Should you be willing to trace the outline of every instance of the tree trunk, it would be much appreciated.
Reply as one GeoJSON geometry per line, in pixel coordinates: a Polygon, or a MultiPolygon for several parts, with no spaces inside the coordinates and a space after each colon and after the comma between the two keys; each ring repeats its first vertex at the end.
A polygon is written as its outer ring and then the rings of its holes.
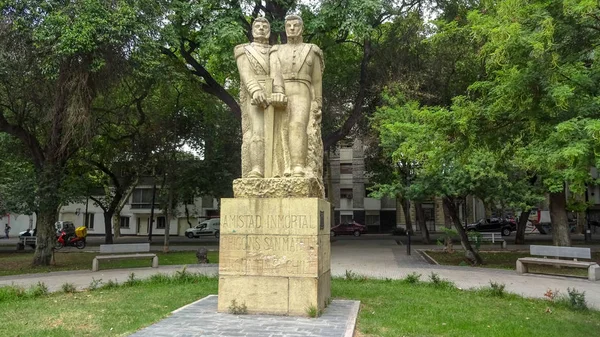
{"type": "Polygon", "coordinates": [[[411,235],[413,231],[412,224],[410,216],[410,201],[404,197],[400,197],[400,198],[404,212],[405,219],[406,225],[406,231],[411,233],[411,235]]]}
{"type": "MultiPolygon", "coordinates": [[[[445,228],[450,229],[451,229],[453,225],[452,218],[450,215],[450,212],[448,208],[444,202],[442,200],[442,204],[444,215],[444,224],[445,228]]],[[[444,240],[444,246],[446,251],[450,253],[454,253],[452,238],[448,235],[447,235],[444,240]]]]}
{"type": "Polygon", "coordinates": [[[581,234],[585,233],[585,226],[587,223],[587,216],[586,211],[582,211],[577,213],[577,221],[576,232],[577,234],[581,234]]]}
{"type": "Polygon", "coordinates": [[[571,246],[568,221],[566,210],[566,197],[564,187],[561,192],[554,193],[550,193],[550,213],[552,228],[553,244],[556,246],[571,246]]]}
{"type": "Polygon", "coordinates": [[[58,220],[58,209],[60,205],[58,193],[61,177],[58,166],[47,164],[38,175],[38,186],[37,197],[39,201],[39,212],[37,215],[37,243],[32,265],[41,266],[46,266],[51,264],[52,260],[54,246],[57,239],[56,234],[55,222],[58,220]]]}
{"type": "Polygon", "coordinates": [[[133,191],[137,185],[138,180],[138,176],[136,174],[135,178],[131,179],[131,183],[129,185],[126,189],[124,193],[119,196],[119,200],[116,207],[114,216],[113,227],[114,238],[116,239],[120,237],[121,235],[120,231],[121,227],[120,215],[123,208],[127,202],[133,191]]]}
{"type": "Polygon", "coordinates": [[[154,182],[152,192],[152,200],[149,223],[148,234],[148,241],[152,243],[152,233],[154,218],[154,208],[156,193],[156,182],[154,182]]]}
{"type": "Polygon", "coordinates": [[[430,242],[430,237],[428,229],[426,225],[423,208],[422,209],[422,204],[419,202],[415,202],[415,209],[417,220],[417,222],[421,230],[421,232],[422,240],[423,244],[429,244],[430,242]]]}
{"type": "Polygon", "coordinates": [[[523,211],[520,215],[517,224],[515,242],[515,244],[525,244],[524,235],[525,235],[525,231],[527,224],[531,211],[532,210],[526,210],[528,211],[523,211]]]}
{"type": "Polygon", "coordinates": [[[443,201],[449,212],[449,215],[461,239],[461,244],[465,251],[466,258],[470,260],[474,265],[482,265],[483,261],[478,252],[474,250],[469,241],[466,232],[461,223],[458,215],[458,211],[451,197],[444,197],[443,201]]]}
{"type": "Polygon", "coordinates": [[[121,236],[120,229],[121,225],[120,216],[120,211],[118,212],[115,211],[113,218],[112,225],[113,223],[113,229],[112,227],[113,235],[114,239],[116,240],[121,236]]]}
{"type": "Polygon", "coordinates": [[[114,214],[113,210],[109,209],[104,212],[104,217],[105,237],[105,244],[113,244],[112,227],[112,219],[114,214]]]}
{"type": "Polygon", "coordinates": [[[172,204],[173,200],[173,188],[172,184],[169,188],[168,203],[166,209],[167,213],[165,216],[165,226],[164,243],[163,250],[164,254],[169,252],[170,226],[170,222],[173,212],[172,204]]]}

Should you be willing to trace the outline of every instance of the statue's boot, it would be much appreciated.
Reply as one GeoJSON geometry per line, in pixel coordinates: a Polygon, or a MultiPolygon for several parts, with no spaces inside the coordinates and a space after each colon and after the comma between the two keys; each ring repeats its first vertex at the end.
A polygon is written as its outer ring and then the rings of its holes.
{"type": "Polygon", "coordinates": [[[292,177],[304,177],[305,173],[305,168],[307,149],[307,139],[306,128],[302,124],[296,123],[291,123],[289,131],[290,139],[289,143],[290,149],[290,155],[292,171],[291,173],[292,177]]]}
{"type": "Polygon", "coordinates": [[[264,178],[263,172],[264,162],[264,139],[261,137],[253,136],[250,145],[250,161],[252,168],[250,172],[247,175],[248,178],[264,178]]]}

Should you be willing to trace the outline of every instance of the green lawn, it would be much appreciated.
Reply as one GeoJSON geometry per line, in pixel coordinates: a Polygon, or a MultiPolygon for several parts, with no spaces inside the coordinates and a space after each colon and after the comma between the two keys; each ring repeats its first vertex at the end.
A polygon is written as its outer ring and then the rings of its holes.
{"type": "MultiPolygon", "coordinates": [[[[442,336],[451,337],[474,336],[523,336],[568,337],[597,336],[600,329],[600,311],[578,311],[568,308],[565,304],[535,299],[524,299],[515,295],[494,296],[488,291],[468,291],[426,283],[413,284],[403,281],[357,279],[353,280],[333,279],[332,292],[334,298],[356,299],[361,301],[357,336],[381,336],[385,337],[410,336],[442,336]]],[[[217,278],[195,277],[176,277],[170,280],[162,280],[108,289],[100,289],[72,294],[59,293],[33,298],[2,299],[0,291],[0,336],[123,336],[149,325],[165,317],[172,311],[207,295],[217,293],[217,278]]]]}
{"type": "MultiPolygon", "coordinates": [[[[37,267],[30,266],[33,259],[33,251],[29,252],[0,252],[0,276],[57,271],[72,270],[91,270],[92,260],[98,253],[93,252],[77,251],[70,252],[60,251],[55,253],[55,258],[56,264],[51,266],[37,267]]],[[[197,259],[195,255],[195,251],[178,251],[176,252],[164,253],[158,252],[159,261],[159,265],[178,265],[193,264],[197,263],[197,259]]],[[[148,260],[105,260],[101,262],[100,267],[102,269],[145,267],[151,266],[151,262],[149,258],[148,260]]],[[[209,252],[208,256],[210,263],[218,263],[218,252],[209,252]]]]}
{"type": "MultiPolygon", "coordinates": [[[[489,268],[494,268],[515,270],[516,266],[516,261],[518,258],[531,256],[528,251],[481,251],[480,254],[485,263],[480,267],[489,268]]],[[[425,252],[437,262],[442,265],[467,265],[463,250],[458,250],[451,254],[438,250],[429,250],[425,252]]],[[[578,268],[558,268],[551,266],[539,266],[531,265],[528,270],[533,273],[537,273],[563,275],[579,276],[587,278],[587,270],[578,268]]],[[[592,260],[600,263],[600,252],[592,252],[592,260]]]]}

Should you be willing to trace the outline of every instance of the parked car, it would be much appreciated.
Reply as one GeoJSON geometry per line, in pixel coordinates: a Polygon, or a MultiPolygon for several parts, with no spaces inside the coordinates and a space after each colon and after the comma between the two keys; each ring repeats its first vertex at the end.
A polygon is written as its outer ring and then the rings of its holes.
{"type": "Polygon", "coordinates": [[[516,230],[516,222],[512,219],[503,218],[495,217],[496,218],[481,219],[475,223],[466,225],[466,231],[491,232],[500,232],[502,236],[507,236],[511,234],[511,232],[516,230]]]}
{"type": "Polygon", "coordinates": [[[360,224],[356,222],[351,222],[353,223],[340,224],[331,228],[331,236],[344,235],[353,235],[357,237],[363,234],[367,233],[367,226],[360,224]]]}
{"type": "Polygon", "coordinates": [[[189,238],[197,238],[201,236],[214,236],[218,239],[220,235],[220,219],[216,218],[214,219],[209,219],[202,222],[196,226],[192,228],[190,228],[185,231],[185,235],[189,238]]]}

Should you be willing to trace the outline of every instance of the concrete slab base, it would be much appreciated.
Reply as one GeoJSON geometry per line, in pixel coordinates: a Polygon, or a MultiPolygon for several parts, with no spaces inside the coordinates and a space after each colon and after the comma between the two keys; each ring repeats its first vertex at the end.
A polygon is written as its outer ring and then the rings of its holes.
{"type": "Polygon", "coordinates": [[[277,337],[352,337],[354,333],[360,302],[351,300],[333,300],[320,317],[316,318],[266,315],[237,315],[217,312],[217,295],[210,295],[202,299],[176,310],[168,317],[129,336],[132,337],[198,336],[208,337],[213,336],[277,337]]]}

